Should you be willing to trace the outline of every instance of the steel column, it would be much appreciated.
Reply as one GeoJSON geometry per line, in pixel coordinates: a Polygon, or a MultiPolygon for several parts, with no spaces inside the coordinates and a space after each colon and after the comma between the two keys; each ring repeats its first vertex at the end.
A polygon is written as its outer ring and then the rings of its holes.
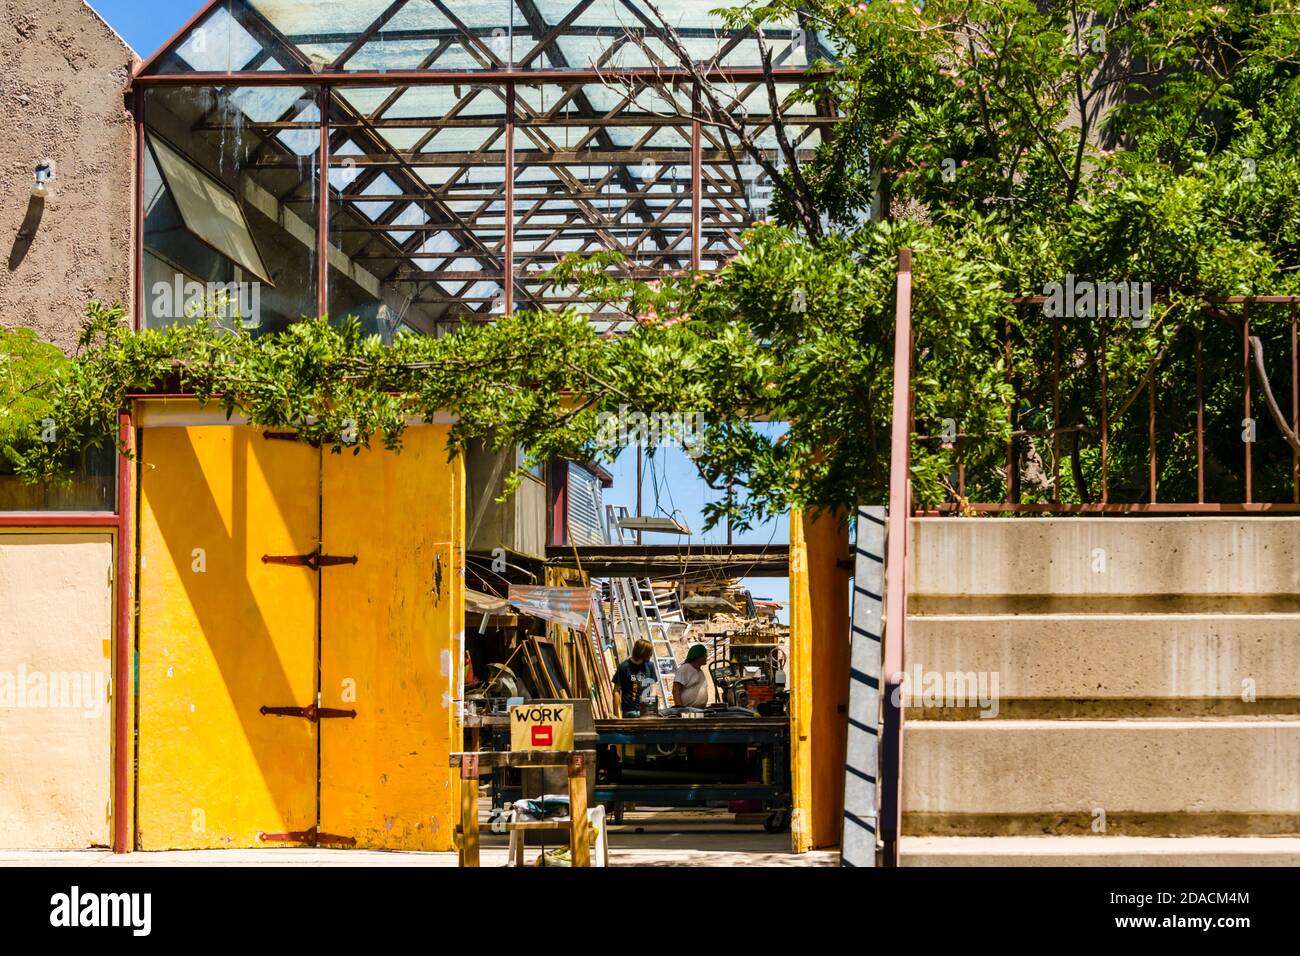
{"type": "Polygon", "coordinates": [[[691,191],[692,214],[691,221],[691,270],[697,272],[701,269],[702,253],[702,126],[700,119],[700,92],[697,84],[693,87],[692,100],[691,191]]]}
{"type": "Polygon", "coordinates": [[[329,246],[330,140],[330,118],[331,90],[327,84],[322,84],[319,91],[320,135],[318,162],[318,220],[317,251],[317,317],[328,315],[329,307],[328,292],[329,270],[328,250],[329,246]]]}
{"type": "Polygon", "coordinates": [[[505,316],[512,315],[514,310],[515,276],[514,248],[515,212],[514,208],[515,164],[516,90],[514,82],[506,84],[505,152],[503,177],[504,181],[504,222],[503,243],[504,301],[503,312],[505,316]]]}
{"type": "MultiPolygon", "coordinates": [[[[113,850],[117,854],[130,853],[134,846],[130,796],[134,775],[134,671],[135,649],[134,631],[135,559],[133,458],[119,452],[117,483],[117,514],[118,528],[116,544],[115,595],[116,624],[114,634],[113,678],[114,750],[113,850]]],[[[134,454],[134,427],[129,410],[121,410],[119,414],[119,441],[124,451],[134,454]]]]}

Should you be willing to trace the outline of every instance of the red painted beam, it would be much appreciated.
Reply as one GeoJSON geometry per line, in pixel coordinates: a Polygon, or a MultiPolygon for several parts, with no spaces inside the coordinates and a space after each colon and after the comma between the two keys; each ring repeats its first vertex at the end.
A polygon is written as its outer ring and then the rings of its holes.
{"type": "MultiPolygon", "coordinates": [[[[114,707],[114,750],[113,851],[120,854],[129,853],[133,848],[131,820],[129,813],[134,741],[134,664],[135,648],[133,623],[134,593],[134,502],[133,459],[119,453],[118,466],[118,520],[116,582],[116,621],[113,689],[114,707]]],[[[128,411],[119,414],[119,439],[124,449],[133,452],[135,447],[133,422],[128,411]]]]}

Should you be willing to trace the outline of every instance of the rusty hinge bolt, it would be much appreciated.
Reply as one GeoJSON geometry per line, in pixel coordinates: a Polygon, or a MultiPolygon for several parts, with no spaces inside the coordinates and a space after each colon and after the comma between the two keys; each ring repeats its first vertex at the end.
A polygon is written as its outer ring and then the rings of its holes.
{"type": "Polygon", "coordinates": [[[270,715],[303,718],[315,723],[322,719],[341,718],[354,719],[358,716],[356,709],[348,710],[321,708],[314,704],[307,707],[271,707],[263,705],[260,709],[260,713],[264,716],[270,715]]]}

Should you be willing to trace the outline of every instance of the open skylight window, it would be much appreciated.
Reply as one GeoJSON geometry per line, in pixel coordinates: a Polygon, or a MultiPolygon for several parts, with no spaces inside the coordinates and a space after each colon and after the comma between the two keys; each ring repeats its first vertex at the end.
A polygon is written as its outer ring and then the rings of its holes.
{"type": "Polygon", "coordinates": [[[148,142],[168,190],[179,209],[187,229],[200,240],[231,261],[269,285],[274,284],[258,250],[242,206],[233,192],[155,136],[149,134],[148,142]]]}

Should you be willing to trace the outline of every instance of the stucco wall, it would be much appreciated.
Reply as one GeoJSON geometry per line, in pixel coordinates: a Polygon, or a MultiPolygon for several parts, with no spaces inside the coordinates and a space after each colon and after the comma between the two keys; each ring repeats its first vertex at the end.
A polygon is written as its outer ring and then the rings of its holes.
{"type": "Polygon", "coordinates": [[[88,301],[130,304],[133,128],[124,100],[134,55],[127,45],[81,0],[0,0],[0,117],[5,125],[0,140],[0,242],[6,262],[0,269],[0,323],[36,328],[42,337],[67,349],[73,345],[88,301]],[[36,214],[29,197],[35,168],[45,157],[55,160],[57,176],[30,244],[18,238],[22,225],[36,214]]]}
{"type": "Polygon", "coordinates": [[[113,588],[109,574],[114,557],[109,534],[60,532],[40,533],[0,532],[0,848],[35,849],[76,849],[109,844],[113,704],[109,701],[113,604],[113,588]]]}

